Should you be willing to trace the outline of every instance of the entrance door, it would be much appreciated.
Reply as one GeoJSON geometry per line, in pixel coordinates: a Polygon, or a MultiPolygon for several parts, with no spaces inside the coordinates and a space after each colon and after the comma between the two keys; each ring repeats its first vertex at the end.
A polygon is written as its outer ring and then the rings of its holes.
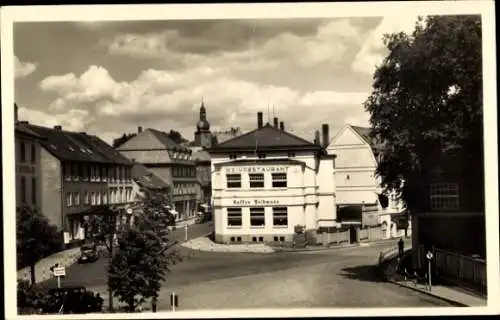
{"type": "Polygon", "coordinates": [[[358,242],[358,228],[356,227],[350,227],[350,233],[349,231],[350,239],[350,244],[353,244],[358,242]]]}

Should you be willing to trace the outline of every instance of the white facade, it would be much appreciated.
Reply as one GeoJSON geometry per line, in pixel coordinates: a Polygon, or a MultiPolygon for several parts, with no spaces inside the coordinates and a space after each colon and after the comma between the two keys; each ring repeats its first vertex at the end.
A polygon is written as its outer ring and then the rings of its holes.
{"type": "Polygon", "coordinates": [[[212,189],[215,233],[217,242],[251,242],[290,241],[294,233],[294,227],[298,225],[304,226],[306,230],[315,230],[319,227],[336,225],[335,185],[333,177],[334,173],[334,156],[317,158],[312,151],[302,153],[296,152],[294,157],[289,158],[287,153],[267,153],[265,160],[254,157],[230,159],[228,155],[212,154],[212,189]],[[251,181],[250,177],[264,179],[263,184],[255,180],[251,181]]]}
{"type": "Polygon", "coordinates": [[[404,236],[404,230],[398,230],[390,217],[398,214],[404,210],[404,204],[400,201],[398,196],[394,192],[388,195],[388,205],[384,208],[380,205],[378,195],[384,192],[380,186],[380,179],[376,176],[377,160],[371,146],[358,130],[368,130],[367,128],[359,128],[356,130],[352,125],[345,125],[334,138],[327,149],[328,154],[335,154],[335,173],[336,199],[338,205],[378,205],[378,220],[386,238],[404,236]]]}

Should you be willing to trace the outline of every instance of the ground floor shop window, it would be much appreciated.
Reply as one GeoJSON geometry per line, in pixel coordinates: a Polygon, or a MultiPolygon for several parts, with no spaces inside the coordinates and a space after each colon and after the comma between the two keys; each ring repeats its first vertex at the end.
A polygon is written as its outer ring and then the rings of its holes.
{"type": "Polygon", "coordinates": [[[227,224],[228,226],[237,227],[241,227],[242,225],[242,209],[240,208],[228,208],[227,211],[227,224]]]}
{"type": "Polygon", "coordinates": [[[250,225],[253,227],[264,227],[265,225],[265,211],[263,207],[259,207],[255,208],[250,208],[250,225]]]}
{"type": "Polygon", "coordinates": [[[273,207],[273,226],[277,226],[281,227],[288,226],[288,218],[287,207],[273,207]]]}

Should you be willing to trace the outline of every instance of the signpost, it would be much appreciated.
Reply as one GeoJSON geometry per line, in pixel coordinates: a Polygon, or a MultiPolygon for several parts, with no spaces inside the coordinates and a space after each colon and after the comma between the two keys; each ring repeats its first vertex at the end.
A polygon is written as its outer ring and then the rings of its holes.
{"type": "Polygon", "coordinates": [[[53,273],[54,276],[57,277],[57,283],[59,289],[60,287],[60,278],[65,276],[66,275],[64,266],[61,267],[60,268],[58,263],[57,262],[54,266],[50,267],[50,269],[53,273]]]}
{"type": "Polygon", "coordinates": [[[173,310],[175,313],[175,308],[178,307],[178,296],[174,293],[176,292],[172,292],[170,295],[170,303],[172,308],[172,312],[173,310]]]}
{"type": "Polygon", "coordinates": [[[426,255],[426,257],[428,261],[428,275],[429,287],[429,291],[431,291],[431,284],[432,286],[431,277],[431,261],[433,258],[433,253],[430,251],[428,251],[426,255]]]}
{"type": "Polygon", "coordinates": [[[184,227],[185,235],[185,240],[187,243],[188,239],[188,222],[186,219],[184,227]]]}

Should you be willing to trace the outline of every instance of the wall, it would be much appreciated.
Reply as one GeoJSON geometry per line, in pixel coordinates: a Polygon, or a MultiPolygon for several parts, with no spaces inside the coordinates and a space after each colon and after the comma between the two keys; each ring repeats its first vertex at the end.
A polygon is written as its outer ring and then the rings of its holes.
{"type": "Polygon", "coordinates": [[[334,157],[325,157],[320,160],[319,170],[317,175],[318,191],[318,199],[319,203],[317,211],[317,221],[318,219],[317,227],[323,227],[336,226],[337,222],[335,191],[334,170],[334,157]]]}
{"type": "Polygon", "coordinates": [[[26,137],[24,135],[16,134],[15,139],[16,184],[16,206],[20,206],[22,202],[21,195],[21,178],[24,177],[25,181],[25,205],[40,210],[41,208],[41,190],[40,167],[40,146],[37,141],[26,137]],[[22,144],[25,148],[25,160],[21,162],[20,153],[22,144]],[[35,161],[32,160],[32,146],[35,147],[34,151],[35,161]],[[31,186],[35,177],[35,187],[31,186]],[[33,199],[33,192],[35,197],[33,199]]]}
{"type": "Polygon", "coordinates": [[[62,169],[59,160],[54,157],[53,155],[43,148],[40,148],[40,156],[41,190],[41,194],[40,198],[41,202],[41,211],[49,220],[53,224],[60,230],[64,229],[63,215],[62,208],[63,210],[62,183],[62,169]]]}

